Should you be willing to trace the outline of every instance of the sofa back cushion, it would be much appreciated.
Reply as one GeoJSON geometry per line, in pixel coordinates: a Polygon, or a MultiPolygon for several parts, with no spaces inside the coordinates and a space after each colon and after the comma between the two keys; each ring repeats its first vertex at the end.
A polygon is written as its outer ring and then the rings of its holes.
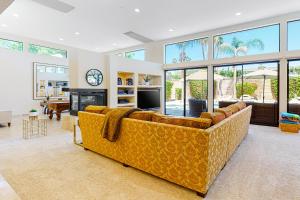
{"type": "Polygon", "coordinates": [[[100,106],[90,105],[86,107],[85,110],[87,112],[101,114],[103,111],[104,110],[108,107],[104,106],[100,106]]]}
{"type": "Polygon", "coordinates": [[[219,112],[224,114],[226,118],[231,116],[233,113],[231,108],[229,107],[223,107],[225,108],[219,108],[214,110],[217,112],[219,112]]]}
{"type": "Polygon", "coordinates": [[[212,113],[208,112],[202,112],[200,118],[202,118],[211,119],[212,123],[212,125],[214,125],[222,121],[226,118],[225,114],[221,112],[216,112],[212,113]]]}
{"type": "Polygon", "coordinates": [[[147,121],[152,121],[152,116],[156,113],[153,111],[138,111],[131,113],[128,117],[128,118],[147,121]]]}
{"type": "Polygon", "coordinates": [[[171,117],[164,115],[154,114],[152,118],[152,120],[153,122],[162,123],[180,126],[189,127],[194,128],[205,129],[209,128],[212,124],[212,120],[210,119],[202,118],[198,118],[180,117],[171,117]]]}

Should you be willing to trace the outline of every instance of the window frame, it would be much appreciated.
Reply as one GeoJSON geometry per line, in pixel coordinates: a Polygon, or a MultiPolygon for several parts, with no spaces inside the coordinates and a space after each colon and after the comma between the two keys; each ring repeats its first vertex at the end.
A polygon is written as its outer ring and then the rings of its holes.
{"type": "Polygon", "coordinates": [[[0,40],[6,40],[4,41],[14,42],[22,44],[22,50],[20,50],[22,51],[16,50],[9,48],[2,47],[0,46],[1,49],[13,50],[14,51],[20,52],[24,52],[24,42],[22,41],[20,41],[9,39],[4,38],[0,37],[0,40]]]}
{"type": "Polygon", "coordinates": [[[274,54],[279,53],[282,51],[281,46],[281,23],[279,22],[275,23],[273,23],[259,26],[251,27],[234,31],[225,32],[213,35],[212,36],[212,56],[212,60],[230,59],[232,59],[232,57],[219,58],[215,58],[215,50],[214,45],[215,47],[214,39],[215,37],[225,35],[236,33],[238,33],[252,30],[264,28],[274,26],[278,26],[278,46],[278,52],[273,52],[257,54],[241,56],[237,56],[239,57],[254,56],[258,56],[270,54],[274,54]]]}
{"type": "MultiPolygon", "coordinates": [[[[215,74],[215,68],[222,67],[232,66],[236,66],[241,65],[242,67],[242,73],[243,71],[243,67],[244,65],[255,64],[272,63],[277,63],[278,72],[277,73],[278,87],[278,92],[277,103],[276,101],[278,108],[279,111],[280,99],[280,66],[280,61],[278,60],[273,60],[269,61],[265,61],[251,62],[238,63],[222,65],[218,65],[212,66],[213,68],[213,103],[215,99],[215,94],[214,90],[215,86],[214,80],[215,74]]],[[[213,106],[213,112],[215,111],[214,104],[213,106]]],[[[243,83],[243,79],[244,79],[242,75],[242,85],[243,83]]],[[[264,102],[263,102],[264,104],[266,103],[264,102]]]]}
{"type": "MultiPolygon", "coordinates": [[[[166,88],[166,83],[167,79],[166,78],[167,72],[172,71],[182,70],[183,72],[183,116],[181,117],[188,117],[186,111],[186,72],[187,70],[200,69],[206,69],[207,71],[207,107],[208,105],[208,97],[209,93],[208,89],[209,89],[208,83],[209,77],[209,69],[208,71],[209,66],[196,66],[192,67],[184,68],[182,69],[178,68],[172,69],[168,69],[164,70],[164,88],[166,88]]],[[[166,89],[164,89],[164,110],[163,108],[164,114],[168,115],[166,113],[166,102],[167,104],[166,97],[166,89]]]]}
{"type": "MultiPolygon", "coordinates": [[[[138,49],[130,51],[126,51],[123,53],[123,57],[126,58],[127,58],[126,55],[127,53],[131,53],[139,51],[144,51],[144,59],[140,61],[145,61],[145,56],[146,52],[145,48],[141,48],[139,49],[138,49]]],[[[137,59],[131,59],[134,60],[139,60],[137,59]]],[[[130,59],[129,57],[128,59],[130,59]]]]}
{"type": "Polygon", "coordinates": [[[290,71],[290,62],[297,61],[299,61],[300,63],[300,56],[299,58],[289,59],[287,59],[287,106],[286,104],[287,108],[287,112],[290,112],[289,101],[289,95],[290,91],[289,87],[290,89],[289,85],[290,81],[289,75],[290,71]]]}
{"type": "Polygon", "coordinates": [[[28,52],[34,55],[40,55],[49,56],[57,58],[61,58],[66,59],[68,58],[68,51],[64,49],[53,48],[51,47],[37,44],[29,43],[28,46],[28,52]],[[38,53],[34,54],[35,53],[30,52],[30,46],[32,46],[32,45],[37,47],[41,47],[55,50],[64,51],[65,51],[65,56],[63,57],[59,57],[47,54],[42,54],[38,53]]]}
{"type": "MultiPolygon", "coordinates": [[[[205,37],[200,37],[194,38],[178,41],[179,42],[164,43],[163,48],[164,48],[163,53],[164,51],[164,64],[166,65],[171,65],[175,63],[170,63],[168,64],[166,62],[166,55],[167,57],[166,51],[166,47],[169,45],[173,45],[175,44],[187,42],[195,40],[208,39],[208,41],[211,36],[203,36],[205,37]]],[[[189,63],[203,61],[208,61],[209,59],[209,55],[208,57],[210,45],[208,42],[207,57],[207,59],[201,60],[196,60],[189,62],[183,62],[185,63],[189,63]]],[[[183,64],[181,63],[176,63],[177,64],[183,64]]]]}

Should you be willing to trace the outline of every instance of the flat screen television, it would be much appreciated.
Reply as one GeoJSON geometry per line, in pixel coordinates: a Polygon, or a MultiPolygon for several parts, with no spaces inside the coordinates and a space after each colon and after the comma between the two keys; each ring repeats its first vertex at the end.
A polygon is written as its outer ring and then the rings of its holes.
{"type": "Polygon", "coordinates": [[[156,90],[138,90],[137,98],[138,108],[143,109],[152,109],[159,108],[160,106],[160,90],[158,89],[156,90]]]}

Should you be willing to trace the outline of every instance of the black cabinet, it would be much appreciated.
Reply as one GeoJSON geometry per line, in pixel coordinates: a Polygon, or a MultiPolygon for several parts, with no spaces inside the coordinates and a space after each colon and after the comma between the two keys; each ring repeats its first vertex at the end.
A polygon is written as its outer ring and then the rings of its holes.
{"type": "Polygon", "coordinates": [[[87,105],[92,105],[107,106],[107,90],[105,89],[70,89],[70,114],[73,115],[77,116],[78,115],[78,111],[84,111],[85,107],[89,106],[87,105]]]}

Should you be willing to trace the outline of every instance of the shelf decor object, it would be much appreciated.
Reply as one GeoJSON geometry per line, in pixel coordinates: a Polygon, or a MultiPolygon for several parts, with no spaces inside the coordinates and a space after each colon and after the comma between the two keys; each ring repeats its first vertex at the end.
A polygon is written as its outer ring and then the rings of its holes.
{"type": "Polygon", "coordinates": [[[86,80],[89,85],[94,86],[98,86],[102,84],[103,80],[103,75],[101,71],[97,69],[90,69],[86,74],[86,80]]]}

